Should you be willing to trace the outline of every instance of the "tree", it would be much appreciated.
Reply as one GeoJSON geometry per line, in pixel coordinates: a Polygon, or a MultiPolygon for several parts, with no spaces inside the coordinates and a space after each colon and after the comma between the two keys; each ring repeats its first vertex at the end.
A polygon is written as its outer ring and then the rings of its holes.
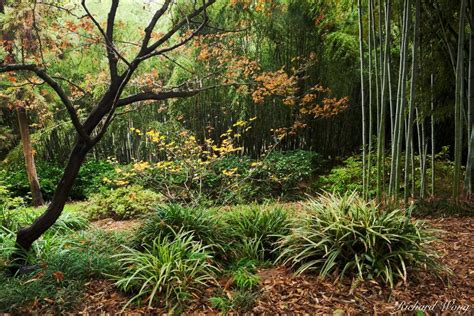
{"type": "MultiPolygon", "coordinates": [[[[106,51],[109,75],[107,87],[87,114],[86,118],[82,122],[70,95],[60,83],[57,75],[52,76],[37,57],[38,62],[12,63],[5,59],[0,64],[0,73],[28,73],[38,77],[55,92],[67,111],[77,135],[76,142],[73,148],[61,179],[57,186],[50,204],[43,214],[36,219],[30,226],[22,229],[17,233],[16,243],[19,250],[26,250],[50,227],[54,224],[61,214],[75,180],[88,152],[101,140],[111,123],[117,116],[117,110],[139,101],[158,101],[173,98],[182,98],[192,96],[213,87],[195,86],[187,84],[168,90],[162,89],[158,91],[152,90],[136,92],[123,96],[132,78],[142,64],[154,57],[161,56],[185,46],[198,34],[203,31],[208,21],[207,10],[216,0],[193,1],[191,5],[187,7],[188,13],[173,22],[170,28],[163,34],[156,35],[155,29],[159,21],[169,15],[172,7],[177,5],[173,0],[166,0],[154,13],[143,33],[137,52],[130,61],[118,48],[114,35],[115,20],[120,0],[112,0],[108,13],[105,27],[96,19],[88,8],[86,0],[82,0],[81,4],[86,18],[90,20],[101,35],[101,41],[106,51]]],[[[23,263],[18,250],[13,257],[16,266],[23,263]]]]}
{"type": "Polygon", "coordinates": [[[32,202],[33,206],[39,206],[44,203],[38,179],[34,157],[34,151],[32,147],[29,130],[27,111],[25,107],[18,107],[16,108],[19,126],[23,149],[23,152],[25,160],[26,170],[30,187],[32,198],[32,202]]]}
{"type": "MultiPolygon", "coordinates": [[[[16,108],[9,105],[10,108],[15,108],[17,115],[19,129],[21,138],[27,175],[31,193],[33,206],[39,206],[44,203],[35,166],[34,151],[31,142],[27,112],[27,106],[25,106],[25,102],[17,102],[16,108]]],[[[13,46],[10,44],[12,36],[5,30],[0,33],[0,38],[7,56],[4,58],[12,62],[16,59],[13,52],[13,46]]],[[[4,5],[3,1],[0,1],[0,13],[4,13],[4,5]]],[[[31,33],[30,26],[26,26],[27,31],[31,33]]],[[[18,95],[19,99],[23,99],[24,95],[18,95]]],[[[12,101],[7,98],[7,102],[12,101]]],[[[23,26],[28,23],[22,23],[23,26]]],[[[22,49],[26,49],[23,46],[22,49]]]]}

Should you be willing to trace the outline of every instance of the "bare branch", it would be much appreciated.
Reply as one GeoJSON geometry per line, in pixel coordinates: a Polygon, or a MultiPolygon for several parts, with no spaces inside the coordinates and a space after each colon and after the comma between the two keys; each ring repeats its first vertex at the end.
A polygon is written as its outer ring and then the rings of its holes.
{"type": "Polygon", "coordinates": [[[62,102],[65,106],[71,118],[73,124],[82,139],[88,143],[90,142],[90,138],[84,129],[80,121],[72,103],[64,91],[59,84],[42,69],[38,67],[34,64],[10,64],[6,65],[0,65],[0,73],[20,71],[29,71],[33,72],[53,89],[60,98],[62,102]]]}
{"type": "MultiPolygon", "coordinates": [[[[185,17],[179,22],[170,30],[158,40],[147,48],[141,50],[137,58],[140,61],[156,55],[155,50],[170,39],[174,35],[184,26],[187,24],[189,24],[192,19],[204,12],[204,15],[207,8],[211,5],[217,1],[215,0],[208,0],[207,2],[203,0],[203,5],[185,17]]],[[[196,32],[192,32],[194,34],[183,41],[177,44],[167,48],[160,51],[160,53],[164,53],[181,46],[190,40],[194,36],[196,32]]],[[[205,22],[207,22],[207,16],[205,16],[205,22]]]]}
{"type": "Polygon", "coordinates": [[[174,45],[155,51],[145,56],[143,56],[143,59],[146,59],[155,56],[161,55],[174,50],[186,44],[187,43],[199,33],[205,26],[208,20],[206,16],[197,29],[194,31],[187,37],[183,40],[174,45]]]}
{"type": "Polygon", "coordinates": [[[113,37],[114,27],[115,18],[119,2],[119,0],[113,0],[112,3],[111,8],[108,15],[107,22],[106,36],[106,40],[111,47],[107,49],[107,52],[109,63],[110,72],[112,77],[117,77],[117,66],[118,60],[115,56],[113,47],[114,47],[113,37]]]}
{"type": "Polygon", "coordinates": [[[172,0],[165,0],[165,2],[162,7],[158,10],[156,12],[146,28],[145,29],[145,34],[139,55],[143,54],[147,48],[152,35],[152,33],[158,21],[168,9],[170,4],[172,0]]]}
{"type": "Polygon", "coordinates": [[[184,90],[172,90],[157,92],[143,92],[131,95],[123,98],[118,101],[117,107],[125,106],[136,102],[145,101],[160,101],[168,99],[177,98],[185,98],[194,96],[202,92],[218,88],[224,87],[244,85],[250,85],[247,83],[229,83],[231,84],[216,85],[208,86],[200,88],[184,90]]]}
{"type": "Polygon", "coordinates": [[[57,4],[45,2],[42,1],[37,3],[37,4],[47,6],[49,7],[58,9],[59,11],[63,11],[72,16],[78,19],[81,19],[87,16],[87,15],[80,16],[74,13],[73,10],[63,7],[57,4]]]}
{"type": "Polygon", "coordinates": [[[88,16],[94,24],[105,39],[105,43],[107,50],[107,56],[109,60],[109,66],[111,70],[111,77],[114,79],[117,73],[116,70],[117,58],[121,59],[125,64],[130,67],[130,63],[118,52],[113,43],[113,26],[117,9],[120,0],[113,0],[111,8],[109,12],[107,23],[107,33],[103,29],[98,22],[93,16],[89,10],[86,4],[86,0],[82,0],[81,3],[88,16]]]}

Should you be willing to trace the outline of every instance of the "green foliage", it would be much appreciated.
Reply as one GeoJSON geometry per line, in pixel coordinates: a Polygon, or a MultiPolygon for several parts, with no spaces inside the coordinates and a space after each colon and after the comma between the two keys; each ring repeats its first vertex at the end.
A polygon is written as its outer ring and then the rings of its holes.
{"type": "Polygon", "coordinates": [[[225,314],[233,308],[232,302],[228,297],[224,296],[214,296],[209,298],[209,301],[214,308],[224,313],[225,314]]]}
{"type": "Polygon", "coordinates": [[[325,190],[341,194],[348,191],[355,191],[362,192],[362,162],[359,156],[353,156],[355,157],[350,157],[345,160],[342,166],[337,166],[332,169],[328,175],[322,176],[318,179],[314,185],[315,187],[324,189],[325,190]]]}
{"type": "MultiPolygon", "coordinates": [[[[35,243],[33,262],[39,264],[39,269],[27,275],[12,277],[1,274],[0,279],[0,310],[5,312],[24,313],[24,308],[28,307],[29,314],[34,310],[40,313],[52,312],[62,314],[72,309],[82,300],[84,284],[92,279],[101,279],[104,273],[116,273],[118,266],[116,260],[112,258],[112,254],[117,251],[119,245],[126,243],[128,237],[123,234],[111,233],[95,230],[90,231],[51,233],[45,235],[35,243]]],[[[10,252],[6,253],[2,252],[0,258],[7,257],[10,252]]],[[[15,235],[11,234],[9,242],[13,243],[15,235]]],[[[5,243],[0,236],[0,246],[5,243]]]]}
{"type": "Polygon", "coordinates": [[[245,267],[239,267],[233,274],[234,283],[238,288],[243,289],[251,290],[255,288],[259,283],[260,280],[258,276],[254,273],[256,271],[253,271],[245,267]]]}
{"type": "Polygon", "coordinates": [[[239,176],[234,181],[235,185],[229,186],[230,191],[226,191],[228,196],[223,199],[229,201],[236,200],[243,203],[250,201],[261,201],[269,197],[282,196],[288,198],[300,195],[304,186],[304,182],[310,180],[313,175],[319,170],[323,164],[323,160],[317,153],[303,150],[294,150],[296,151],[274,152],[271,153],[260,161],[252,161],[246,157],[231,157],[223,161],[218,166],[218,171],[229,170],[236,169],[239,176]]]}
{"type": "Polygon", "coordinates": [[[439,273],[442,269],[432,252],[426,249],[426,245],[435,240],[420,221],[412,221],[410,217],[410,211],[406,212],[402,210],[386,211],[381,211],[374,202],[366,202],[353,193],[341,196],[329,194],[320,196],[318,200],[312,201],[308,206],[308,215],[295,225],[290,234],[282,237],[279,243],[279,247],[282,252],[278,260],[296,269],[300,273],[310,270],[317,270],[322,277],[326,276],[338,270],[340,278],[349,273],[354,274],[362,279],[376,279],[393,286],[395,281],[400,278],[406,281],[409,273],[408,269],[424,267],[434,273],[439,273]]]}
{"type": "Polygon", "coordinates": [[[255,266],[252,262],[243,260],[237,264],[236,270],[232,271],[231,277],[233,281],[232,289],[229,296],[229,289],[226,294],[222,289],[218,289],[213,297],[209,298],[211,305],[216,309],[226,314],[229,310],[234,310],[238,312],[246,312],[252,309],[259,294],[259,292],[257,288],[260,280],[258,276],[255,273],[255,266]]]}
{"type": "MultiPolygon", "coordinates": [[[[311,186],[316,190],[322,190],[342,194],[348,191],[355,191],[362,192],[362,162],[360,154],[345,159],[342,165],[335,166],[327,175],[320,176],[311,186]]],[[[449,147],[443,147],[441,151],[435,155],[435,195],[441,197],[450,197],[452,193],[452,176],[454,168],[454,163],[449,160],[449,147]]],[[[371,169],[369,177],[369,196],[375,196],[376,192],[377,171],[376,168],[376,154],[372,153],[372,160],[371,169]]],[[[415,171],[417,175],[414,190],[416,196],[420,190],[421,184],[419,175],[420,173],[420,156],[415,156],[414,161],[415,171]]],[[[431,178],[432,172],[431,165],[426,167],[425,190],[430,192],[431,188],[431,178]]],[[[387,173],[390,169],[391,160],[387,156],[383,165],[387,173]]],[[[390,176],[387,174],[384,179],[385,181],[384,185],[388,188],[390,176]]],[[[404,166],[405,155],[403,153],[400,164],[404,166]]],[[[426,157],[427,164],[431,161],[431,156],[426,157]]]]}
{"type": "Polygon", "coordinates": [[[81,200],[86,198],[97,192],[111,188],[111,186],[103,182],[104,178],[110,179],[114,179],[116,176],[114,165],[107,161],[99,160],[89,160],[82,165],[79,173],[72,190],[71,195],[71,199],[76,200],[81,200]]]}
{"type": "Polygon", "coordinates": [[[0,226],[10,226],[9,221],[8,214],[12,212],[16,209],[22,207],[24,204],[24,200],[20,197],[13,197],[9,189],[0,182],[0,226]]]}
{"type": "Polygon", "coordinates": [[[70,231],[78,231],[87,229],[89,226],[89,221],[83,216],[81,214],[69,212],[64,212],[54,224],[51,228],[54,232],[63,233],[70,231]]]}
{"type": "Polygon", "coordinates": [[[87,210],[88,215],[92,218],[105,218],[110,217],[117,220],[134,218],[152,211],[162,199],[161,195],[137,185],[132,185],[130,186],[117,188],[95,194],[90,198],[87,210]]]}
{"type": "Polygon", "coordinates": [[[225,314],[230,311],[233,310],[244,313],[250,311],[253,307],[258,296],[258,293],[256,292],[245,290],[238,290],[234,292],[233,291],[231,299],[224,294],[217,296],[209,297],[209,301],[214,308],[224,313],[225,314]]]}
{"type": "Polygon", "coordinates": [[[180,166],[171,172],[159,168],[151,167],[133,177],[130,181],[153,189],[160,192],[166,192],[167,198],[171,201],[187,202],[191,201],[203,204],[207,202],[214,204],[228,204],[247,203],[251,201],[261,201],[273,197],[282,196],[290,199],[302,193],[300,185],[309,180],[320,168],[323,162],[318,153],[300,150],[284,152],[274,152],[270,154],[261,161],[253,160],[246,156],[226,155],[212,162],[211,166],[204,168],[191,168],[186,159],[169,162],[172,166],[180,166]]]}
{"type": "Polygon", "coordinates": [[[140,247],[151,245],[153,241],[159,236],[173,237],[176,231],[182,230],[188,232],[192,232],[192,237],[197,241],[202,242],[203,245],[210,246],[212,250],[218,250],[214,248],[225,244],[225,240],[223,228],[221,224],[213,212],[208,209],[200,208],[194,208],[181,206],[177,204],[159,206],[153,214],[149,216],[142,227],[138,231],[136,240],[140,247]]]}
{"type": "MultiPolygon", "coordinates": [[[[0,209],[0,226],[11,231],[17,232],[22,227],[28,226],[30,224],[39,216],[44,212],[45,207],[35,208],[27,208],[23,206],[12,208],[0,209]]],[[[89,226],[88,221],[79,211],[75,209],[75,206],[70,205],[66,205],[61,215],[54,225],[45,234],[49,234],[53,232],[68,232],[72,230],[76,231],[85,229],[89,226]]]]}
{"type": "Polygon", "coordinates": [[[308,180],[321,166],[323,162],[321,157],[317,153],[308,151],[298,150],[293,151],[281,152],[273,152],[265,160],[261,170],[256,171],[257,175],[256,178],[263,180],[266,185],[270,185],[275,192],[281,192],[281,194],[285,194],[297,188],[297,185],[303,181],[308,180]]]}
{"type": "Polygon", "coordinates": [[[127,292],[131,292],[135,295],[130,299],[127,305],[133,302],[140,303],[145,303],[150,306],[160,303],[165,304],[170,310],[174,310],[190,299],[194,293],[198,291],[201,286],[208,286],[215,282],[214,275],[216,268],[211,264],[212,256],[207,252],[208,246],[203,246],[201,242],[196,242],[191,232],[178,231],[173,237],[159,235],[152,243],[150,247],[142,252],[128,247],[124,247],[124,252],[113,256],[121,263],[121,274],[115,277],[117,287],[127,292]]]}
{"type": "MultiPolygon", "coordinates": [[[[111,179],[115,177],[114,165],[106,161],[101,161],[91,160],[84,163],[81,168],[70,195],[71,200],[82,200],[88,197],[93,193],[99,192],[104,189],[111,187],[101,180],[105,177],[111,179]]],[[[8,186],[13,195],[22,197],[29,196],[30,192],[29,184],[25,169],[22,164],[13,164],[0,173],[6,186],[8,186]]],[[[39,162],[36,166],[41,189],[44,199],[49,200],[51,199],[63,173],[63,168],[53,164],[45,162],[39,162]]]]}
{"type": "Polygon", "coordinates": [[[234,254],[237,259],[244,258],[259,260],[259,261],[270,260],[275,257],[274,248],[274,244],[278,239],[277,235],[286,235],[289,231],[289,225],[290,221],[286,211],[279,207],[261,207],[256,205],[245,206],[237,207],[225,213],[223,217],[226,225],[226,229],[231,239],[229,245],[234,254]]]}

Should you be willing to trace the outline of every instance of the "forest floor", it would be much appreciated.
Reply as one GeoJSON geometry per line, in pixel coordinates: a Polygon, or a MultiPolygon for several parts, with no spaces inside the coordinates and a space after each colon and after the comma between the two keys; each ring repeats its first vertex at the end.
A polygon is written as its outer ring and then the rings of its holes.
{"type": "MultiPolygon", "coordinates": [[[[353,314],[387,314],[391,313],[406,314],[412,307],[414,311],[427,308],[430,313],[451,314],[455,313],[470,314],[474,313],[474,217],[448,217],[444,218],[427,218],[423,219],[433,228],[440,229],[439,236],[440,240],[433,245],[441,256],[441,261],[454,272],[448,278],[440,279],[426,273],[419,273],[417,277],[398,284],[391,290],[378,284],[374,281],[354,284],[349,280],[342,282],[335,282],[329,278],[322,280],[316,276],[307,274],[296,276],[284,267],[274,267],[259,270],[260,286],[256,303],[249,312],[273,315],[277,313],[329,313],[334,315],[353,314]]],[[[88,283],[83,304],[74,312],[85,314],[107,313],[114,314],[121,311],[129,297],[116,290],[111,282],[103,280],[94,280],[88,283]]],[[[217,314],[210,304],[208,298],[212,296],[216,289],[208,288],[203,295],[187,306],[186,313],[196,313],[217,314]]],[[[108,230],[113,229],[132,229],[140,223],[136,221],[115,222],[110,219],[94,223],[97,227],[108,230]]],[[[128,308],[126,313],[149,313],[158,314],[167,312],[165,310],[141,308],[128,308]]],[[[226,295],[231,297],[233,293],[229,290],[226,295]]],[[[223,285],[229,280],[220,280],[223,285]]]]}

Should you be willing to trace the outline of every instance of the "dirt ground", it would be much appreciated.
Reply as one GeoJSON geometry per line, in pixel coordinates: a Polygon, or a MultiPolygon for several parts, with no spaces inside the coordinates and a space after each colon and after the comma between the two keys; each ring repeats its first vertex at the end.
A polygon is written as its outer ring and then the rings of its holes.
{"type": "MultiPolygon", "coordinates": [[[[434,245],[440,254],[442,262],[454,272],[448,279],[440,279],[423,272],[415,278],[408,280],[407,284],[398,283],[393,290],[382,287],[374,281],[368,282],[352,287],[351,280],[341,283],[336,283],[328,279],[323,280],[313,275],[296,276],[284,267],[279,267],[260,270],[260,293],[255,305],[250,313],[273,315],[282,313],[347,315],[356,314],[406,314],[414,310],[424,309],[431,314],[435,313],[449,315],[457,313],[467,315],[474,314],[474,217],[452,217],[448,218],[424,219],[430,226],[445,231],[439,236],[442,241],[434,245]]],[[[96,280],[88,284],[85,301],[78,312],[84,314],[114,314],[121,311],[127,299],[125,295],[116,291],[110,281],[96,280]]],[[[209,304],[207,298],[212,295],[213,289],[207,289],[204,295],[188,306],[187,313],[191,314],[198,313],[213,314],[217,313],[209,304]]],[[[125,313],[149,313],[158,314],[166,312],[162,310],[141,308],[143,309],[127,309],[125,313]]],[[[100,227],[110,228],[118,224],[101,223],[100,227]]]]}

